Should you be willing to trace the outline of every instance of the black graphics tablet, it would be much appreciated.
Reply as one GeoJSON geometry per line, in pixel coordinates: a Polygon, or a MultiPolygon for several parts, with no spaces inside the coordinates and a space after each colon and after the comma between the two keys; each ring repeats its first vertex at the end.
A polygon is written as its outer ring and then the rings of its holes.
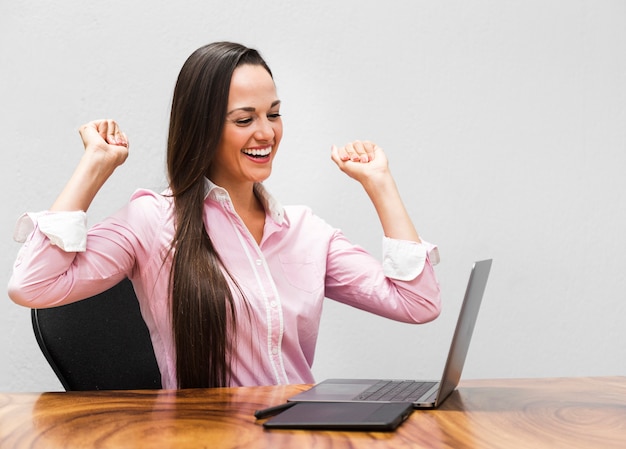
{"type": "Polygon", "coordinates": [[[298,403],[265,422],[263,426],[269,429],[308,429],[331,430],[380,431],[391,431],[397,428],[413,411],[412,403],[348,403],[326,402],[312,402],[310,403],[298,403]]]}

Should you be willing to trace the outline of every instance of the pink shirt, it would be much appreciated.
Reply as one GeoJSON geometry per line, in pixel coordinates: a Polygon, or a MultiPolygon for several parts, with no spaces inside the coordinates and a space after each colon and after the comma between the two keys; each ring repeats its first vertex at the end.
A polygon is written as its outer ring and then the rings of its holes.
{"type": "MultiPolygon", "coordinates": [[[[225,265],[243,290],[248,306],[244,306],[237,289],[233,289],[238,305],[237,341],[231,382],[233,386],[315,382],[311,373],[324,297],[329,298],[395,320],[412,323],[425,323],[437,317],[440,310],[440,291],[432,265],[438,261],[438,250],[432,245],[383,238],[383,263],[378,261],[361,248],[350,243],[341,231],[332,227],[303,206],[281,207],[260,183],[255,186],[257,194],[264,203],[267,214],[262,242],[258,245],[236,213],[226,191],[207,180],[207,194],[204,207],[204,220],[209,234],[225,265]]],[[[164,388],[176,388],[175,353],[169,313],[168,281],[172,258],[166,256],[174,231],[171,197],[139,189],[124,208],[87,231],[84,212],[47,212],[27,215],[31,219],[18,222],[24,243],[18,255],[9,285],[9,295],[17,303],[33,308],[52,307],[85,298],[110,288],[127,276],[132,280],[153,344],[164,388]],[[23,230],[24,223],[29,223],[34,229],[23,230]]]]}

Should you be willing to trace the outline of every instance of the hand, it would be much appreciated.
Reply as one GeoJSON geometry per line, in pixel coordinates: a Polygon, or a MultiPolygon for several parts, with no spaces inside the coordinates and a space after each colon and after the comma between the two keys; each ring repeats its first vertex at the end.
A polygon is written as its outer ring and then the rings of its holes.
{"type": "Polygon", "coordinates": [[[129,143],[126,134],[121,131],[119,125],[113,120],[98,120],[87,123],[79,128],[79,132],[85,148],[86,152],[98,157],[102,157],[105,162],[111,164],[114,168],[124,163],[128,156],[129,148],[129,143]]]}
{"type": "Polygon", "coordinates": [[[79,210],[86,211],[100,189],[118,166],[124,163],[128,155],[129,142],[126,136],[120,129],[117,123],[112,120],[96,120],[81,126],[79,130],[85,149],[83,156],[67,184],[50,209],[52,211],[72,211],[79,210]]]}
{"type": "Polygon", "coordinates": [[[354,141],[340,148],[333,145],[331,157],[342,171],[360,183],[370,198],[377,212],[385,236],[395,239],[420,242],[420,238],[405,208],[394,180],[389,170],[387,158],[383,150],[374,143],[365,141],[354,141]]]}
{"type": "Polygon", "coordinates": [[[371,142],[367,141],[354,141],[342,147],[332,146],[331,153],[331,158],[344,173],[356,180],[362,183],[375,177],[381,175],[389,175],[387,158],[382,148],[371,142]]]}

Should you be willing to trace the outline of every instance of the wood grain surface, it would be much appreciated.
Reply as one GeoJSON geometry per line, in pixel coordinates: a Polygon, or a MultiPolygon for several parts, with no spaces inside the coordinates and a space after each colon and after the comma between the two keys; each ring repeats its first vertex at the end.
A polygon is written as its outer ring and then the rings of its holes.
{"type": "Polygon", "coordinates": [[[204,390],[41,393],[0,393],[0,448],[64,449],[93,448],[244,448],[248,449],[261,448],[459,448],[626,448],[626,377],[598,378],[466,380],[439,410],[417,411],[394,432],[267,431],[253,417],[254,410],[281,403],[307,386],[250,387],[204,390]]]}

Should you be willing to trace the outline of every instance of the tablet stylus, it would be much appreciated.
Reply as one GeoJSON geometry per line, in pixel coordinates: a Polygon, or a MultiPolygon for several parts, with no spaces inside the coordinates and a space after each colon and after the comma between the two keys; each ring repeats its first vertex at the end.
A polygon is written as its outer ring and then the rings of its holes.
{"type": "Polygon", "coordinates": [[[262,419],[270,417],[275,415],[289,408],[298,402],[287,402],[282,404],[264,409],[259,410],[255,411],[254,415],[256,419],[262,419]]]}

